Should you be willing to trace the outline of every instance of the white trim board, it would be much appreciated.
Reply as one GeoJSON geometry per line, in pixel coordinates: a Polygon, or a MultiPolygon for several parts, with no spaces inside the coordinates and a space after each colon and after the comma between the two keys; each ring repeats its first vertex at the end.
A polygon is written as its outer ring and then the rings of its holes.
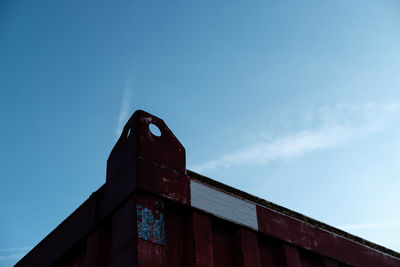
{"type": "Polygon", "coordinates": [[[256,206],[255,204],[211,187],[197,181],[190,179],[191,202],[191,206],[203,210],[216,216],[251,228],[257,230],[258,230],[258,226],[256,206]]]}

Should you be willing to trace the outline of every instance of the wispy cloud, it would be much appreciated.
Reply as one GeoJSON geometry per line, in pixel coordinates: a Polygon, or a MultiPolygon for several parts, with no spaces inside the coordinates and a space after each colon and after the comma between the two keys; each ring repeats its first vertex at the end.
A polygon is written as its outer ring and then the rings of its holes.
{"type": "Polygon", "coordinates": [[[124,125],[128,118],[129,114],[131,110],[131,99],[133,91],[133,82],[129,80],[126,82],[124,90],[122,99],[121,106],[118,118],[116,132],[115,131],[116,139],[117,137],[118,139],[122,132],[124,125]]]}
{"type": "Polygon", "coordinates": [[[393,119],[393,115],[399,111],[399,105],[395,103],[381,105],[370,103],[360,105],[339,105],[332,107],[323,107],[307,117],[312,117],[314,121],[314,126],[309,129],[303,129],[266,141],[261,141],[255,144],[224,155],[205,163],[193,166],[192,169],[199,172],[209,171],[224,168],[228,168],[239,165],[252,164],[265,165],[275,160],[290,159],[318,150],[329,149],[333,149],[355,139],[377,132],[383,128],[393,119]]]}
{"type": "Polygon", "coordinates": [[[400,221],[384,221],[386,222],[367,223],[356,224],[344,225],[337,227],[344,230],[359,230],[372,229],[391,228],[396,227],[400,227],[400,221]]]}

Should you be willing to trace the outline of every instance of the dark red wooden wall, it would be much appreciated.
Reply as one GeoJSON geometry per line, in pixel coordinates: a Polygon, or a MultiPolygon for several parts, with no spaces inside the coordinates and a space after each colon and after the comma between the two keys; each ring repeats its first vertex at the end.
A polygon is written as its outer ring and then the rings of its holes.
{"type": "MultiPolygon", "coordinates": [[[[137,111],[128,122],[121,136],[110,155],[107,165],[107,182],[24,257],[15,266],[93,267],[119,266],[178,267],[256,267],[262,266],[281,267],[325,267],[354,266],[367,267],[400,266],[400,257],[397,253],[291,211],[224,185],[205,177],[201,178],[193,173],[186,170],[184,148],[161,119],[142,111],[137,111]],[[231,199],[240,199],[254,208],[251,215],[254,221],[247,225],[231,219],[223,219],[204,208],[192,204],[192,185],[193,181],[202,188],[209,188],[231,199]],[[149,124],[155,124],[160,130],[162,134],[158,137],[152,135],[149,130],[149,124]]],[[[201,197],[208,198],[210,194],[206,193],[201,197]]],[[[228,207],[235,210],[236,204],[228,207]]]]}
{"type": "Polygon", "coordinates": [[[284,267],[330,267],[349,266],[339,262],[291,245],[269,236],[246,228],[183,205],[168,201],[146,194],[137,194],[128,200],[110,217],[101,224],[86,238],[75,245],[51,266],[67,267],[90,266],[156,266],[174,267],[209,266],[255,267],[259,266],[284,267]],[[165,244],[157,244],[150,240],[145,240],[139,237],[136,230],[137,226],[137,205],[158,209],[165,215],[165,244]]]}

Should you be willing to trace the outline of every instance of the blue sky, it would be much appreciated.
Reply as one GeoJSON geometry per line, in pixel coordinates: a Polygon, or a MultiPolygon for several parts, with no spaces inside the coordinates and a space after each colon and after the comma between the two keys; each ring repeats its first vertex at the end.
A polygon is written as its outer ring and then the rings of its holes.
{"type": "Polygon", "coordinates": [[[186,149],[188,168],[223,182],[393,249],[400,252],[400,215],[398,211],[400,179],[400,29],[400,7],[397,1],[251,1],[86,1],[6,1],[0,2],[0,147],[1,151],[0,224],[0,266],[8,266],[14,263],[43,238],[105,181],[106,160],[123,124],[134,110],[143,109],[164,119],[186,149]]]}

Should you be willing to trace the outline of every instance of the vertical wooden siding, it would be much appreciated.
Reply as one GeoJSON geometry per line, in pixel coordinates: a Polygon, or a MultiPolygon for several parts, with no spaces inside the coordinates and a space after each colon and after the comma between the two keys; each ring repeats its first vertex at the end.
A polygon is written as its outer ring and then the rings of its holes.
{"type": "Polygon", "coordinates": [[[86,239],[77,244],[67,253],[56,262],[54,266],[77,267],[106,266],[118,266],[122,263],[127,266],[199,267],[259,267],[263,266],[278,267],[332,267],[347,266],[333,260],[300,248],[295,247],[269,236],[191,208],[143,194],[131,198],[114,213],[107,223],[101,225],[86,239]],[[165,216],[165,244],[158,244],[153,241],[141,239],[137,233],[137,205],[159,209],[163,203],[162,211],[165,216]]]}

